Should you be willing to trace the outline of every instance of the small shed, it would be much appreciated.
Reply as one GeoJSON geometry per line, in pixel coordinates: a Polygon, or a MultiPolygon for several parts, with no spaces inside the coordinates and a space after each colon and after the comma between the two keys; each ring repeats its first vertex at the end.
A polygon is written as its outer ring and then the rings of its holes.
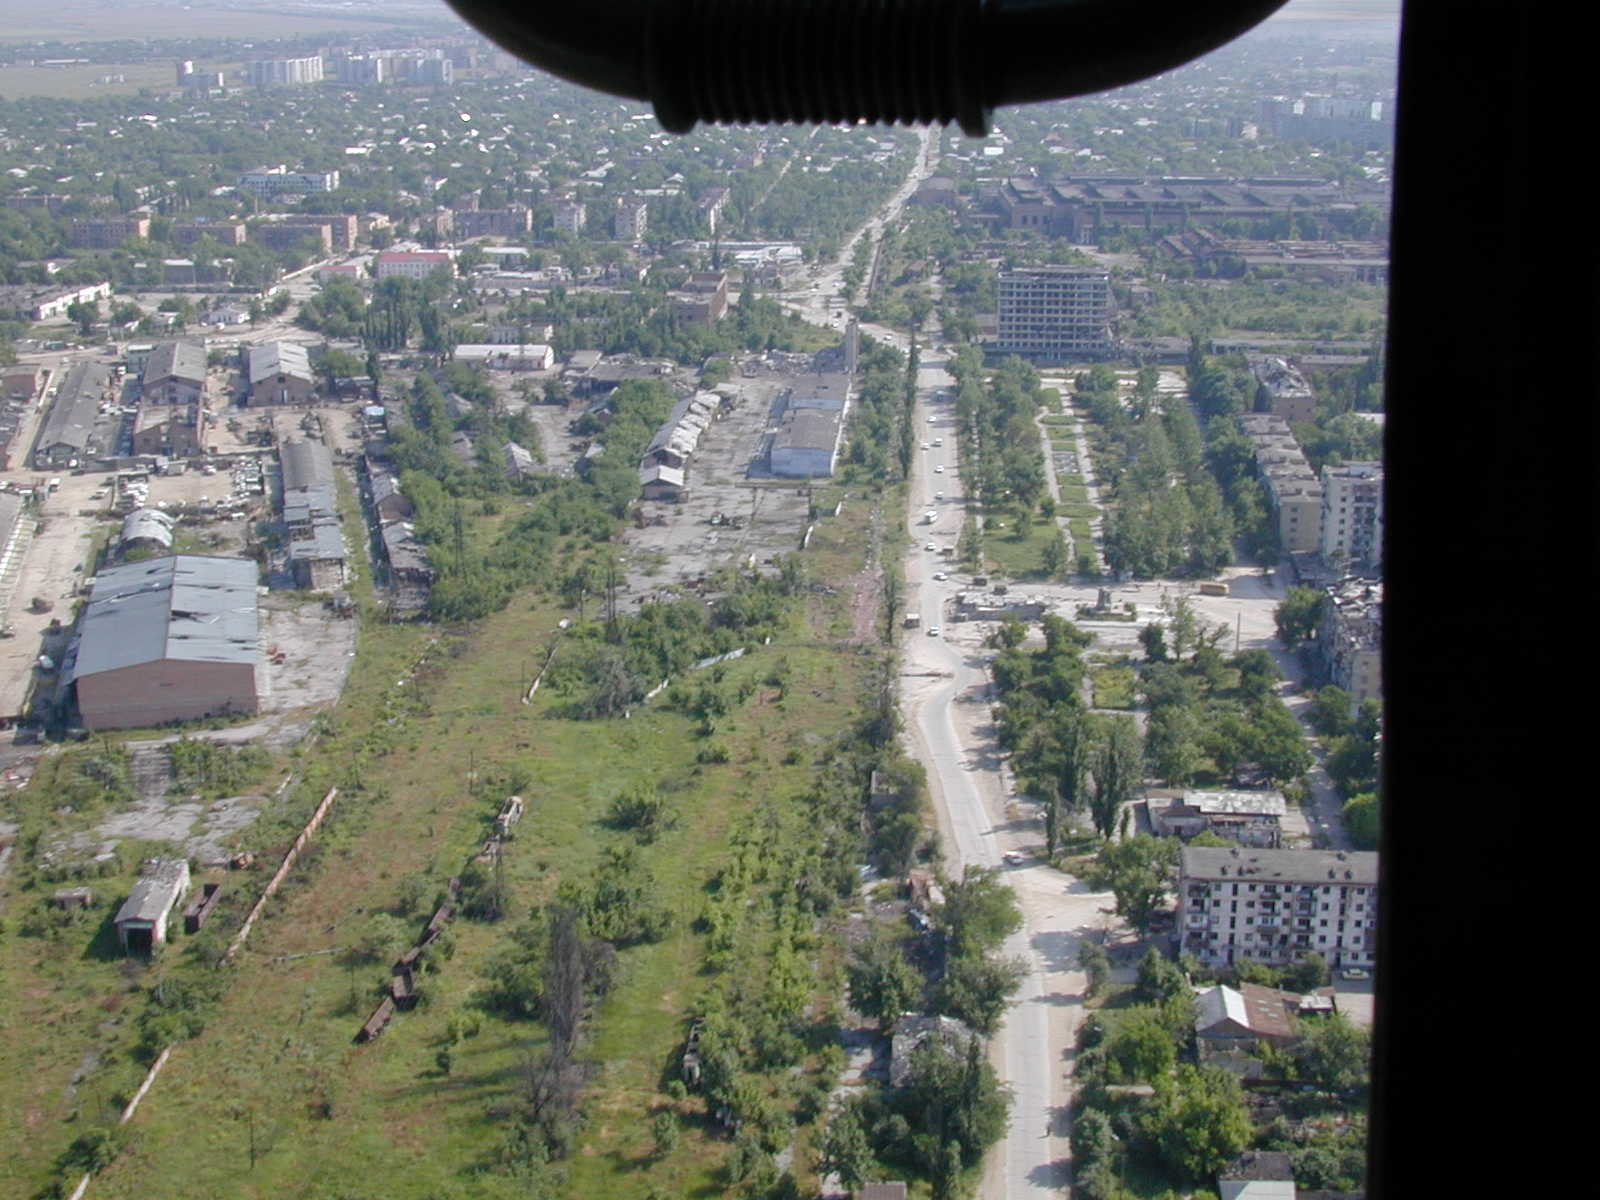
{"type": "Polygon", "coordinates": [[[172,912],[189,888],[190,874],[187,859],[157,859],[150,862],[113,920],[124,953],[149,953],[166,942],[166,930],[172,912]]]}
{"type": "Polygon", "coordinates": [[[51,903],[58,908],[66,910],[83,909],[89,908],[93,902],[93,891],[87,887],[72,887],[60,889],[54,892],[51,898],[51,903]]]}

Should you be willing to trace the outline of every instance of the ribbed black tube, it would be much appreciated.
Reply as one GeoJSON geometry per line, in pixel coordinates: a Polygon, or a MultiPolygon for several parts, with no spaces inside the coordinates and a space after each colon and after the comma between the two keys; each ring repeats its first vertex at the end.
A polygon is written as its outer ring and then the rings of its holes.
{"type": "Polygon", "coordinates": [[[563,78],[610,93],[653,102],[663,128],[686,133],[698,122],[957,123],[972,137],[987,133],[989,112],[1000,105],[1065,98],[1134,82],[1189,61],[1241,34],[1281,7],[1285,0],[448,0],[461,15],[504,48],[563,78]]]}
{"type": "Polygon", "coordinates": [[[975,137],[987,131],[987,122],[980,92],[982,73],[977,34],[980,0],[670,0],[654,8],[649,51],[649,90],[662,126],[671,132],[687,132],[699,120],[722,123],[851,122],[958,123],[975,137]]]}

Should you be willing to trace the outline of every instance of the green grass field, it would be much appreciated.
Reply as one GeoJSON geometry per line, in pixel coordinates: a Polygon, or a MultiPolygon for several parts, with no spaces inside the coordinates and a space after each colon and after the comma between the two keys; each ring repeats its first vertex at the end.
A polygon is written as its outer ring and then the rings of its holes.
{"type": "MultiPolygon", "coordinates": [[[[570,1195],[643,1196],[654,1184],[676,1195],[722,1195],[716,1171],[727,1146],[694,1099],[678,1102],[684,1131],[678,1150],[660,1160],[650,1155],[650,1113],[671,1101],[660,1088],[687,1021],[713,980],[702,972],[705,937],[694,930],[707,882],[729,858],[729,833],[758,800],[804,824],[804,808],[789,804],[813,783],[817,758],[853,720],[871,658],[849,641],[853,593],[848,584],[809,597],[789,635],[729,666],[724,686],[749,692],[716,728],[726,762],[697,762],[705,742],[693,719],[656,701],[625,720],[582,722],[558,715],[565,697],[543,691],[532,706],[519,702],[528,662],[540,659],[563,612],[524,600],[464,631],[370,624],[347,689],[318,744],[298,750],[296,804],[260,826],[263,867],[230,879],[242,900],[260,888],[304,810],[304,798],[335,782],[345,790],[303,869],[267,910],[203,1034],[180,1044],[127,1132],[134,1147],[94,1181],[94,1195],[367,1196],[421,1197],[513,1195],[502,1177],[465,1178],[503,1142],[526,1059],[543,1043],[540,1025],[479,1012],[471,1000],[516,923],[565,880],[585,875],[607,846],[629,838],[601,821],[611,798],[630,785],[650,781],[675,796],[681,823],[643,853],[675,924],[664,941],[623,951],[617,987],[594,1014],[582,1056],[594,1065],[583,1105],[589,1120],[566,1170],[570,1195]],[[438,886],[460,869],[484,836],[504,790],[470,785],[517,768],[529,773],[528,810],[504,858],[514,915],[498,925],[455,921],[456,955],[426,982],[427,1003],[399,1017],[376,1043],[350,1044],[389,973],[382,962],[352,965],[342,953],[373,913],[395,908],[403,881],[420,873],[438,886]],[[477,1012],[480,1032],[456,1045],[448,1076],[434,1062],[449,1023],[477,1012]]],[[[144,1003],[139,994],[164,968],[129,965],[104,952],[104,929],[68,927],[57,940],[8,936],[0,948],[8,982],[0,1066],[31,1083],[0,1098],[0,1121],[33,1133],[0,1170],[0,1190],[28,1196],[48,1181],[57,1155],[137,1086],[131,1022],[105,1027],[144,1003]],[[104,1059],[71,1101],[62,1097],[70,1071],[96,1046],[104,1059]]],[[[807,562],[815,577],[840,585],[863,568],[873,516],[867,500],[849,500],[843,517],[821,520],[807,562]]],[[[825,1000],[836,991],[824,942],[806,974],[825,1000]]],[[[166,954],[175,961],[191,948],[180,933],[166,954]]],[[[365,577],[356,598],[370,605],[365,577]]]]}

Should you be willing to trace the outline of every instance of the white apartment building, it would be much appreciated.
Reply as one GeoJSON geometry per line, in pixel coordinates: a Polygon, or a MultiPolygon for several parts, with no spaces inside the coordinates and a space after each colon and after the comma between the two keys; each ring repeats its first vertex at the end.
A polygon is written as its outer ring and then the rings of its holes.
{"type": "Polygon", "coordinates": [[[1108,353],[1111,347],[1109,323],[1112,311],[1112,296],[1107,269],[1046,266],[1001,272],[998,282],[998,339],[995,347],[1001,354],[1015,354],[1047,362],[1096,357],[1108,353]]]}
{"type": "Polygon", "coordinates": [[[575,235],[584,229],[586,218],[586,207],[582,202],[566,201],[555,204],[553,212],[555,228],[559,232],[575,235]]]}
{"type": "Polygon", "coordinates": [[[265,197],[283,193],[297,193],[304,194],[336,191],[340,185],[340,173],[336,170],[325,172],[289,172],[284,165],[264,167],[241,174],[238,184],[239,189],[265,197]]]}
{"type": "Polygon", "coordinates": [[[1379,897],[1378,854],[1374,852],[1186,846],[1181,852],[1177,920],[1181,951],[1193,954],[1206,966],[1224,966],[1245,960],[1282,965],[1316,952],[1335,968],[1369,968],[1375,964],[1379,897]]]}
{"type": "Polygon", "coordinates": [[[1336,467],[1324,467],[1320,553],[1325,562],[1344,568],[1381,568],[1382,558],[1384,474],[1382,464],[1377,462],[1355,462],[1336,467]]]}
{"type": "Polygon", "coordinates": [[[376,261],[376,276],[378,280],[394,277],[407,277],[415,279],[427,279],[437,268],[444,267],[454,273],[452,256],[446,251],[385,251],[378,255],[376,261]]]}
{"type": "Polygon", "coordinates": [[[648,208],[647,202],[641,199],[622,199],[619,204],[614,220],[614,237],[619,241],[635,243],[643,240],[646,231],[648,208]]]}
{"type": "Polygon", "coordinates": [[[298,86],[316,83],[324,80],[324,61],[319,55],[309,57],[252,61],[247,64],[248,80],[251,86],[261,87],[280,86],[298,86]]]}

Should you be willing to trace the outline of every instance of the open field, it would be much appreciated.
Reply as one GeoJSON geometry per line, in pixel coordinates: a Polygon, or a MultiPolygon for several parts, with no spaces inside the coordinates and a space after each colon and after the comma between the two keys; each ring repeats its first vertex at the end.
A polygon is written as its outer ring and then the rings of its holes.
{"type": "Polygon", "coordinates": [[[169,88],[174,86],[174,70],[170,63],[145,62],[126,64],[98,63],[57,67],[15,66],[0,67],[0,99],[17,99],[27,97],[58,99],[87,99],[111,95],[132,95],[146,88],[169,88]]]}
{"type": "Polygon", "coordinates": [[[153,37],[218,38],[287,38],[337,32],[373,32],[385,29],[462,29],[462,25],[440,4],[415,3],[374,6],[361,11],[338,10],[290,12],[271,7],[227,7],[217,4],[121,4],[72,0],[45,6],[33,0],[0,0],[0,42],[54,42],[145,41],[153,37]]]}

